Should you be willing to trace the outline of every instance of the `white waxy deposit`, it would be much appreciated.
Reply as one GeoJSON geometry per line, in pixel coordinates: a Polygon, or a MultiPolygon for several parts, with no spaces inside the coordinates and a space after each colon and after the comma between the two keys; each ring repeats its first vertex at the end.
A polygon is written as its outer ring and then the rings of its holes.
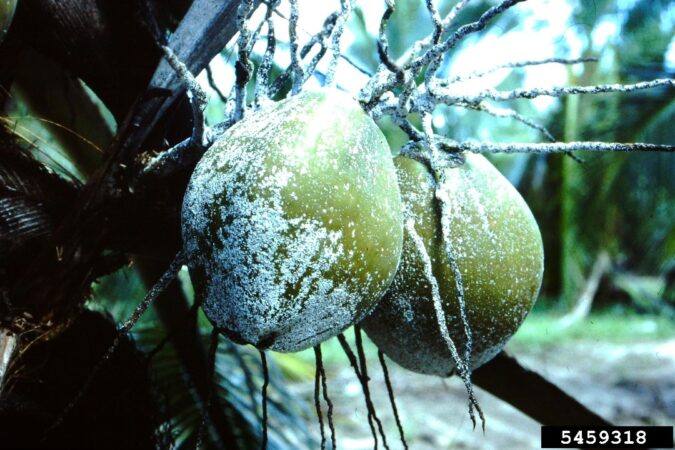
{"type": "Polygon", "coordinates": [[[400,365],[416,372],[444,376],[451,374],[456,367],[447,342],[440,330],[432,293],[432,285],[425,270],[424,260],[431,264],[449,336],[463,359],[467,342],[461,318],[455,278],[447,253],[448,247],[452,252],[463,283],[467,318],[472,332],[473,349],[471,357],[471,367],[478,367],[496,355],[521,324],[536,300],[543,276],[543,248],[540,231],[527,205],[513,186],[482,155],[466,154],[466,163],[459,167],[445,169],[444,182],[436,192],[434,178],[423,164],[404,157],[395,159],[407,219],[418,237],[414,240],[406,228],[400,267],[390,289],[373,313],[361,323],[368,335],[382,351],[400,365]],[[447,222],[450,246],[445,246],[442,222],[447,222]],[[424,258],[418,247],[421,243],[429,256],[424,258]],[[445,208],[436,198],[445,199],[445,208]]]}
{"type": "Polygon", "coordinates": [[[206,153],[195,169],[185,195],[182,214],[183,239],[197,298],[203,301],[203,309],[213,324],[236,341],[285,352],[297,351],[314,346],[360,320],[371,311],[392,281],[400,258],[403,238],[402,206],[395,170],[385,138],[375,124],[348,95],[332,90],[304,93],[252,113],[225,133],[206,153]]]}

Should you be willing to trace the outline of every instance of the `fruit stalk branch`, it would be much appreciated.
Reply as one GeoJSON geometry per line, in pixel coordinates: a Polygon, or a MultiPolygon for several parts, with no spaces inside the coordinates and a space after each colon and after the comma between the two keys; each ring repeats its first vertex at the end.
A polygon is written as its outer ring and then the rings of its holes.
{"type": "MultiPolygon", "coordinates": [[[[411,59],[418,57],[422,50],[429,47],[432,43],[433,36],[431,34],[425,38],[418,41],[411,46],[409,51],[404,54],[399,60],[399,64],[402,64],[411,59]]],[[[460,0],[448,13],[443,20],[442,25],[443,29],[446,30],[452,25],[457,16],[466,6],[471,0],[460,0]]]]}
{"type": "Polygon", "coordinates": [[[486,69],[472,72],[462,75],[458,75],[454,77],[439,81],[440,86],[446,86],[453,83],[462,82],[483,77],[503,69],[511,69],[529,67],[548,64],[552,64],[573,65],[583,63],[597,62],[599,60],[594,57],[572,58],[565,58],[554,57],[550,58],[519,61],[502,64],[486,69]]]}
{"type": "Polygon", "coordinates": [[[171,48],[163,45],[162,49],[166,59],[188,91],[193,117],[192,135],[149,161],[142,170],[141,175],[161,176],[173,172],[176,168],[185,167],[198,161],[214,140],[216,133],[206,125],[204,111],[208,103],[208,97],[195,78],[185,64],[181,62],[171,48]]]}
{"type": "Polygon", "coordinates": [[[385,1],[386,7],[380,22],[378,43],[377,41],[378,54],[382,64],[390,71],[396,74],[400,81],[404,81],[405,74],[401,68],[390,58],[388,53],[389,47],[388,38],[386,34],[386,30],[390,19],[395,10],[393,1],[388,0],[385,1]]]}
{"type": "Polygon", "coordinates": [[[351,14],[353,7],[353,0],[341,0],[341,9],[339,13],[332,33],[331,50],[332,53],[331,58],[325,79],[325,84],[331,86],[334,82],[335,73],[337,68],[337,64],[341,54],[340,49],[340,44],[345,25],[351,14]]]}
{"type": "MultiPolygon", "coordinates": [[[[241,2],[240,0],[195,0],[178,27],[169,40],[167,46],[171,48],[179,60],[183,62],[191,73],[198,73],[207,66],[210,60],[222,50],[230,39],[238,30],[238,23],[234,18],[241,2]]],[[[150,87],[170,90],[171,94],[169,98],[163,100],[154,116],[153,125],[183,92],[184,81],[166,59],[160,63],[151,80],[150,87]]],[[[254,0],[256,6],[260,1],[254,0]]]]}
{"type": "Polygon", "coordinates": [[[299,17],[298,4],[297,0],[290,0],[291,10],[289,24],[289,32],[290,50],[291,62],[290,69],[292,72],[292,77],[293,81],[292,86],[292,95],[299,93],[302,87],[302,81],[304,77],[303,70],[299,62],[298,51],[298,46],[297,29],[299,17]]]}
{"type": "Polygon", "coordinates": [[[456,152],[469,151],[475,153],[563,153],[580,150],[598,152],[675,152],[675,145],[642,143],[612,143],[589,141],[571,142],[567,143],[563,142],[543,143],[499,143],[483,141],[479,142],[474,142],[467,141],[451,144],[444,143],[440,146],[445,150],[456,152]]]}
{"type": "MultiPolygon", "coordinates": [[[[407,72],[410,79],[415,79],[425,67],[432,63],[436,66],[440,62],[447,52],[454,48],[459,42],[469,35],[483,30],[492,19],[517,4],[526,0],[504,0],[499,4],[487,10],[477,21],[464,25],[451,34],[447,39],[434,45],[423,52],[421,56],[417,56],[413,52],[413,58],[402,66],[403,70],[407,72]]],[[[393,89],[399,84],[400,78],[396,73],[386,74],[384,82],[380,83],[369,84],[361,90],[359,96],[365,108],[370,111],[384,93],[393,89]]],[[[420,41],[419,45],[415,44],[413,48],[424,48],[427,40],[429,40],[429,44],[433,44],[434,38],[439,33],[435,32],[432,36],[420,41]]],[[[385,64],[378,69],[377,78],[382,71],[383,66],[388,71],[385,64]]],[[[441,35],[445,32],[444,28],[441,35]]]]}
{"type": "Polygon", "coordinates": [[[543,133],[550,143],[525,143],[455,142],[443,145],[443,149],[456,152],[467,151],[478,153],[565,153],[578,150],[585,150],[603,152],[617,151],[632,152],[646,151],[673,152],[673,146],[663,144],[633,143],[577,142],[568,143],[556,142],[552,135],[546,128],[511,108],[497,108],[484,102],[484,99],[503,101],[521,98],[529,99],[544,95],[558,97],[574,94],[596,94],[614,92],[629,92],[660,87],[675,87],[675,79],[657,79],[649,81],[626,85],[621,84],[524,89],[516,89],[509,91],[500,91],[488,89],[471,96],[457,95],[444,88],[427,90],[425,85],[419,86],[412,95],[408,104],[402,105],[400,100],[391,95],[383,96],[371,111],[371,115],[376,119],[385,116],[390,116],[394,122],[406,132],[414,143],[428,144],[447,139],[437,136],[429,126],[420,131],[411,124],[407,116],[414,111],[426,115],[440,104],[474,109],[494,116],[512,118],[543,133]]]}
{"type": "Polygon", "coordinates": [[[367,410],[367,417],[374,443],[374,448],[377,449],[378,443],[378,433],[373,422],[374,412],[374,406],[370,397],[367,393],[367,389],[366,385],[367,381],[361,372],[359,363],[344,335],[342,333],[337,336],[340,344],[352,367],[353,368],[357,378],[361,385],[367,410]]]}
{"type": "MultiPolygon", "coordinates": [[[[319,45],[319,50],[305,67],[304,74],[303,83],[309,79],[316,71],[316,67],[323,57],[328,49],[329,44],[328,40],[332,36],[339,14],[334,12],[325,19],[322,30],[312,36],[308,42],[304,45],[300,51],[300,59],[304,59],[315,46],[319,45]]],[[[268,97],[274,97],[282,88],[292,74],[292,68],[290,65],[274,82],[269,89],[268,97]]],[[[285,20],[290,20],[279,11],[274,10],[275,14],[285,20]]]]}
{"type": "Polygon", "coordinates": [[[412,240],[422,260],[424,267],[424,271],[431,288],[432,298],[440,333],[447,346],[461,378],[465,385],[469,398],[469,414],[474,426],[476,425],[476,420],[474,414],[474,409],[477,411],[482,421],[483,430],[485,430],[485,419],[479,404],[474,395],[470,368],[460,356],[456,346],[449,333],[445,315],[442,305],[442,301],[438,282],[433,272],[431,259],[422,239],[415,229],[415,225],[413,219],[408,219],[405,224],[405,228],[412,240]]]}
{"type": "MultiPolygon", "coordinates": [[[[464,25],[451,34],[445,41],[437,43],[419,58],[409,63],[404,67],[407,69],[412,69],[414,73],[419,73],[423,67],[431,63],[432,61],[441,59],[446,53],[455,47],[462,40],[469,35],[483,30],[491,20],[500,15],[517,4],[527,0],[503,0],[501,3],[492,7],[482,14],[478,20],[464,25]]],[[[434,38],[432,36],[432,43],[434,38]]]]}
{"type": "Polygon", "coordinates": [[[499,108],[487,103],[483,100],[506,101],[518,99],[531,99],[541,96],[561,97],[582,94],[622,93],[654,88],[675,87],[675,79],[658,79],[630,84],[606,84],[590,86],[549,87],[503,91],[489,88],[468,96],[451,85],[456,83],[482,77],[502,69],[513,69],[548,64],[560,64],[567,65],[596,62],[594,57],[572,58],[553,57],[510,62],[444,79],[436,77],[443,58],[466,37],[484,29],[490,21],[523,0],[505,0],[484,12],[477,21],[462,26],[443,39],[452,23],[470,0],[465,0],[458,3],[442,20],[432,1],[426,1],[426,7],[433,24],[433,29],[429,35],[415,43],[397,64],[389,55],[386,28],[394,10],[394,3],[387,0],[385,11],[381,19],[377,47],[381,64],[359,93],[358,97],[364,109],[375,119],[387,116],[407,134],[411,140],[402,151],[428,164],[433,157],[422,153],[433,151],[439,141],[444,141],[443,150],[454,152],[469,151],[481,153],[565,153],[578,160],[570,152],[574,150],[606,151],[673,151],[671,146],[640,143],[635,144],[588,142],[559,143],[547,128],[512,108],[499,108]],[[447,138],[436,136],[429,118],[441,104],[476,110],[496,117],[510,118],[538,131],[550,142],[532,144],[479,142],[445,143],[447,138]],[[415,112],[423,118],[421,129],[411,122],[410,117],[415,112]],[[426,68],[423,82],[419,84],[415,81],[426,68]]]}
{"type": "MultiPolygon", "coordinates": [[[[383,375],[389,398],[397,429],[399,433],[399,437],[404,450],[408,450],[409,447],[405,438],[405,434],[396,403],[394,391],[389,374],[389,372],[384,353],[378,349],[378,357],[383,375]]],[[[337,448],[334,445],[333,448],[337,448]]]]}
{"type": "Polygon", "coordinates": [[[460,103],[453,106],[459,106],[465,108],[487,113],[492,116],[502,118],[511,118],[525,125],[542,133],[549,141],[553,142],[557,141],[552,134],[545,126],[519,113],[515,110],[510,108],[501,108],[482,102],[476,104],[466,104],[460,103]]]}
{"type": "Polygon", "coordinates": [[[203,152],[212,142],[211,130],[206,126],[204,112],[208,103],[208,97],[197,81],[185,65],[182,63],[168,46],[162,46],[165,56],[169,63],[176,72],[187,90],[191,104],[191,108],[193,115],[193,125],[191,137],[189,139],[189,145],[194,148],[195,152],[203,152]]]}
{"type": "Polygon", "coordinates": [[[251,40],[251,34],[248,28],[248,20],[254,9],[253,0],[243,0],[240,4],[237,13],[237,28],[239,31],[239,36],[237,41],[238,53],[238,59],[235,65],[235,74],[236,78],[235,85],[235,100],[234,121],[238,120],[242,118],[244,114],[246,91],[246,85],[250,79],[253,69],[253,65],[249,58],[249,43],[251,40]]]}
{"type": "MultiPolygon", "coordinates": [[[[266,17],[266,21],[268,33],[267,34],[267,43],[266,50],[258,70],[257,79],[254,96],[254,104],[255,108],[259,108],[262,102],[267,101],[269,97],[270,83],[270,78],[276,46],[276,42],[274,24],[270,17],[266,17]]],[[[272,7],[268,4],[268,14],[272,11],[272,7]]]]}
{"type": "MultiPolygon", "coordinates": [[[[182,62],[190,73],[197,73],[207,66],[209,61],[224,48],[227,43],[237,31],[236,11],[240,4],[240,0],[195,0],[166,45],[174,52],[178,60],[182,62]]],[[[109,153],[120,153],[112,156],[118,161],[125,163],[135,155],[153,128],[168,109],[184,91],[185,81],[165,57],[158,65],[145,92],[168,92],[168,96],[148,95],[135,105],[118,133],[117,144],[109,153]]],[[[260,0],[254,0],[257,5],[260,0]]]]}
{"type": "Polygon", "coordinates": [[[437,87],[433,89],[428,90],[430,96],[438,103],[451,105],[461,102],[470,104],[474,104],[484,99],[490,99],[496,101],[505,101],[517,99],[531,99],[542,96],[560,97],[569,95],[584,94],[594,94],[618,92],[631,92],[639,90],[650,89],[664,86],[675,87],[675,79],[655,79],[655,80],[640,82],[633,84],[609,84],[589,86],[576,86],[526,89],[523,88],[506,91],[501,91],[493,89],[486,89],[474,95],[458,95],[454,92],[446,88],[437,87]]]}
{"type": "Polygon", "coordinates": [[[238,60],[236,64],[236,82],[227,101],[226,120],[212,128],[206,127],[203,113],[208,100],[189,68],[175,51],[168,46],[163,47],[166,61],[175,72],[175,76],[187,89],[192,101],[193,119],[193,131],[191,137],[182,141],[153,158],[142,168],[139,177],[143,182],[146,178],[165,177],[180,169],[194,165],[217,136],[243,117],[248,106],[245,102],[246,85],[250,81],[253,69],[250,60],[250,54],[264,24],[268,26],[267,47],[258,74],[255,90],[254,107],[259,107],[279,92],[288,79],[292,77],[294,89],[299,92],[304,84],[315,71],[317,65],[325,54],[329,46],[339,45],[341,31],[352,10],[351,2],[343,2],[341,11],[332,14],[327,18],[321,31],[312,37],[298,52],[297,37],[297,5],[291,4],[291,16],[289,20],[289,34],[291,38],[291,65],[270,85],[270,73],[276,45],[273,23],[270,19],[273,12],[285,19],[275,8],[279,2],[266,2],[267,10],[265,16],[252,34],[249,30],[248,23],[258,2],[248,0],[241,3],[237,16],[238,28],[242,30],[237,41],[238,51],[238,60]],[[320,49],[303,69],[301,63],[317,44],[320,49]]]}
{"type": "Polygon", "coordinates": [[[326,372],[324,367],[320,345],[314,347],[317,355],[317,358],[321,380],[323,398],[327,405],[327,416],[331,437],[332,449],[337,449],[336,433],[334,424],[333,415],[334,406],[329,396],[328,392],[326,372]]]}
{"type": "Polygon", "coordinates": [[[321,450],[325,450],[326,446],[325,428],[324,425],[323,416],[320,399],[321,387],[321,373],[320,366],[322,362],[320,358],[320,346],[314,346],[315,358],[314,400],[316,412],[319,423],[321,442],[321,450]]]}
{"type": "Polygon", "coordinates": [[[463,327],[466,340],[465,345],[465,349],[464,362],[468,370],[471,371],[472,363],[473,339],[470,324],[467,316],[465,294],[463,278],[457,262],[457,253],[453,247],[453,239],[451,233],[451,223],[450,218],[452,213],[451,209],[450,188],[444,171],[434,171],[442,174],[437,182],[437,186],[435,194],[436,199],[440,202],[442,214],[441,215],[441,222],[443,241],[445,249],[445,253],[454,276],[454,281],[459,307],[460,317],[463,327]]]}

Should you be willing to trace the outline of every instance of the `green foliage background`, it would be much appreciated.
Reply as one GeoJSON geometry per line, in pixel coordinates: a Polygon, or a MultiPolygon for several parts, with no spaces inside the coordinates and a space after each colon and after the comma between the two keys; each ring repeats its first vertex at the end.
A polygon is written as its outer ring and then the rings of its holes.
{"type": "MultiPolygon", "coordinates": [[[[675,306],[675,156],[667,154],[580,154],[582,165],[563,155],[519,155],[497,156],[492,159],[525,197],[541,227],[546,247],[545,304],[564,310],[576,299],[597,256],[607,251],[613,263],[598,295],[601,303],[669,316],[675,306]]],[[[629,83],[647,79],[674,77],[673,61],[666,63],[667,48],[674,46],[673,29],[675,10],[667,0],[596,0],[592,2],[567,0],[574,5],[574,15],[569,26],[582,42],[582,56],[597,56],[600,62],[568,69],[568,84],[629,83]],[[619,30],[602,48],[594,48],[592,34],[607,21],[615,23],[619,30]]],[[[637,141],[670,144],[675,142],[675,103],[671,90],[658,89],[629,94],[573,97],[556,102],[543,113],[523,99],[507,105],[546,124],[559,140],[637,141]]],[[[262,381],[258,354],[249,348],[239,348],[222,341],[217,358],[217,392],[246,448],[258,448],[260,440],[260,386],[262,381]]],[[[270,398],[270,448],[316,448],[317,444],[302,418],[314,415],[313,411],[287,391],[284,379],[311,380],[314,369],[308,356],[275,355],[272,367],[270,398]]],[[[153,357],[153,373],[171,411],[168,425],[178,448],[193,448],[202,413],[188,377],[171,346],[166,344],[153,357]]],[[[443,108],[444,124],[438,131],[456,139],[478,138],[505,142],[544,141],[544,137],[518,123],[463,109],[443,108]]],[[[108,311],[118,320],[124,320],[148,289],[132,266],[97,282],[89,307],[108,311]]],[[[399,0],[388,33],[393,55],[401,56],[412,43],[432,30],[424,5],[419,0],[399,0]]],[[[348,26],[355,39],[345,54],[362,69],[372,73],[378,65],[375,37],[367,28],[364,10],[358,8],[348,26]]],[[[503,35],[522,26],[518,11],[509,11],[495,20],[485,32],[464,42],[446,61],[448,67],[459,53],[469,51],[478,38],[503,35]]],[[[163,341],[165,333],[152,311],[145,315],[133,333],[141,349],[151,352],[163,341]]],[[[41,136],[50,146],[42,148],[48,157],[62,164],[55,169],[83,176],[64,159],[58,137],[36,121],[26,120],[22,124],[41,136]]],[[[476,19],[493,1],[475,1],[462,12],[456,24],[476,19]]],[[[385,119],[380,124],[395,152],[405,141],[405,135],[385,119]]],[[[521,85],[525,72],[514,70],[497,87],[507,89],[521,85]]],[[[207,112],[211,123],[220,120],[224,103],[214,96],[207,112]]],[[[200,312],[197,323],[204,342],[208,341],[210,326],[200,312]]],[[[209,448],[223,448],[216,435],[207,432],[205,442],[209,448]]],[[[181,284],[191,301],[189,277],[182,271],[181,284]]],[[[444,15],[455,1],[441,0],[439,9],[444,15]]],[[[13,116],[31,114],[20,102],[13,116]]],[[[561,38],[559,56],[568,56],[565,40],[561,38]]],[[[234,58],[227,49],[220,56],[231,64],[234,58]]],[[[523,59],[528,58],[526,47],[522,49],[523,59]]],[[[543,30],[550,24],[540,23],[543,30]]]]}

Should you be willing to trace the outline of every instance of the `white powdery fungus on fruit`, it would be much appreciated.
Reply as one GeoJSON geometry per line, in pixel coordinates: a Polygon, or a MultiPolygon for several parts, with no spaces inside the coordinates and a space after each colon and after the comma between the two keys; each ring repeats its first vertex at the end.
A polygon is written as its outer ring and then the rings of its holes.
{"type": "Polygon", "coordinates": [[[454,258],[463,286],[466,316],[472,332],[471,368],[477,367],[494,357],[521,324],[536,299],[543,275],[543,250],[540,233],[531,212],[513,186],[482,156],[469,154],[463,167],[444,169],[439,190],[434,179],[425,166],[408,158],[396,157],[399,178],[405,207],[414,229],[407,225],[400,268],[388,292],[372,314],[362,322],[363,328],[380,349],[400,365],[416,372],[446,376],[456,370],[458,355],[464,355],[467,339],[459,307],[458,290],[450,256],[454,258]],[[420,248],[426,250],[432,269],[425,260],[420,248]],[[439,316],[439,297],[445,317],[439,316]]]}
{"type": "Polygon", "coordinates": [[[183,207],[183,239],[198,298],[203,299],[203,309],[214,325],[237,341],[280,351],[295,351],[311,347],[340,332],[369,313],[393,279],[402,247],[402,224],[400,196],[394,168],[385,139],[370,118],[345,93],[304,93],[247,117],[229,130],[204,156],[195,170],[187,190],[183,207]]]}

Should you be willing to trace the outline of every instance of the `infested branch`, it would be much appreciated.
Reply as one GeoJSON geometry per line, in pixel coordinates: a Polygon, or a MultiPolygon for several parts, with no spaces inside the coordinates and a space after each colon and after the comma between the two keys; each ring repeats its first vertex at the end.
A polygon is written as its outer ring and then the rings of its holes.
{"type": "Polygon", "coordinates": [[[302,68],[299,63],[298,50],[297,27],[299,17],[298,0],[290,0],[291,10],[289,24],[289,30],[290,50],[291,62],[290,69],[292,73],[292,77],[293,81],[292,86],[292,95],[298,94],[301,88],[304,76],[302,68]]]}
{"type": "Polygon", "coordinates": [[[456,104],[455,106],[462,107],[486,113],[492,116],[502,118],[511,118],[527,126],[540,132],[550,141],[555,142],[556,140],[550,131],[544,126],[510,108],[499,108],[483,102],[476,104],[456,104]]]}
{"type": "Polygon", "coordinates": [[[405,228],[412,240],[422,260],[425,275],[431,287],[433,303],[440,334],[445,342],[461,378],[465,385],[469,398],[469,414],[474,426],[476,425],[476,420],[474,414],[474,409],[477,411],[482,421],[483,430],[485,430],[485,419],[474,393],[471,378],[471,369],[460,356],[456,346],[449,333],[445,315],[442,305],[442,300],[438,283],[436,278],[433,273],[431,258],[426,249],[422,239],[415,229],[414,221],[408,219],[405,224],[405,228]]]}
{"type": "Polygon", "coordinates": [[[187,89],[193,115],[192,135],[171,148],[166,150],[148,162],[142,170],[141,176],[166,176],[187,165],[196,163],[214,140],[214,133],[206,124],[204,112],[208,104],[208,99],[207,95],[187,66],[180,61],[171,48],[163,45],[162,49],[167,60],[187,89]]]}
{"type": "Polygon", "coordinates": [[[253,0],[243,0],[240,4],[237,13],[237,28],[239,32],[239,37],[237,41],[238,53],[238,59],[235,65],[235,74],[236,78],[235,85],[235,101],[234,120],[240,120],[244,115],[246,92],[246,86],[250,79],[252,72],[253,63],[249,60],[249,42],[251,37],[251,33],[248,29],[248,19],[253,10],[253,0]]]}
{"type": "Polygon", "coordinates": [[[589,141],[571,142],[567,143],[563,142],[543,143],[500,143],[481,141],[479,142],[461,142],[452,144],[443,142],[442,148],[448,151],[459,152],[467,151],[475,153],[525,153],[542,154],[563,153],[575,151],[610,152],[675,152],[675,145],[661,144],[637,143],[612,143],[589,141]]]}
{"type": "Polygon", "coordinates": [[[332,53],[325,79],[325,85],[330,86],[334,83],[334,79],[337,68],[338,61],[340,57],[340,44],[345,25],[351,14],[353,7],[353,0],[341,0],[341,9],[336,20],[332,35],[332,39],[330,48],[332,53]]]}
{"type": "Polygon", "coordinates": [[[264,350],[259,350],[261,361],[261,368],[263,376],[263,382],[261,392],[262,413],[261,430],[262,437],[261,442],[261,447],[263,450],[267,449],[268,437],[268,391],[270,380],[269,375],[269,371],[266,354],[264,350]]]}
{"type": "Polygon", "coordinates": [[[395,9],[393,1],[390,0],[385,2],[386,7],[380,22],[379,32],[377,44],[378,54],[381,62],[388,70],[397,75],[398,80],[403,80],[405,74],[401,68],[393,61],[389,55],[389,45],[386,31],[388,24],[395,9]]]}
{"type": "Polygon", "coordinates": [[[461,102],[469,104],[473,104],[479,102],[484,99],[490,99],[496,101],[505,101],[517,99],[531,99],[542,96],[561,97],[569,95],[586,94],[596,94],[620,92],[624,93],[647,89],[651,89],[663,86],[675,87],[675,79],[658,79],[654,80],[632,84],[610,84],[590,86],[578,86],[543,88],[535,88],[527,89],[523,88],[506,91],[500,91],[493,89],[486,89],[474,95],[457,95],[445,88],[438,88],[431,94],[437,102],[445,104],[455,104],[461,102]]]}
{"type": "Polygon", "coordinates": [[[360,91],[358,97],[364,109],[376,120],[387,116],[408,135],[410,142],[400,151],[426,163],[438,159],[424,152],[434,153],[438,142],[442,149],[457,154],[464,151],[483,153],[565,153],[579,161],[571,152],[578,150],[603,151],[672,151],[672,146],[640,143],[632,144],[590,142],[559,143],[547,128],[512,108],[500,108],[487,104],[483,100],[504,101],[519,99],[533,99],[541,96],[562,97],[569,95],[612,93],[624,93],[647,89],[675,86],[675,79],[659,79],[631,84],[607,84],[591,86],[524,88],[502,91],[490,88],[468,95],[450,87],[455,83],[482,77],[502,69],[511,69],[548,64],[568,65],[597,62],[594,57],[572,58],[554,57],[511,62],[443,80],[436,77],[436,73],[444,56],[467,36],[483,30],[491,20],[524,0],[505,0],[484,12],[477,21],[463,25],[443,39],[449,27],[470,0],[459,0],[442,21],[432,0],[424,0],[433,25],[429,35],[413,44],[407,54],[403,56],[401,65],[394,62],[389,55],[386,28],[394,10],[393,1],[386,1],[386,7],[380,25],[377,47],[381,65],[360,91]],[[550,143],[521,144],[516,143],[466,142],[459,143],[436,135],[431,124],[430,116],[440,104],[477,110],[496,117],[511,118],[543,134],[550,143]],[[418,113],[422,119],[422,130],[411,124],[410,114],[418,113]],[[426,74],[423,82],[419,85],[414,81],[426,67],[426,74]]]}
{"type": "MultiPolygon", "coordinates": [[[[327,412],[327,416],[329,427],[331,434],[331,439],[332,449],[337,449],[337,444],[336,431],[333,416],[334,406],[332,402],[328,393],[327,380],[325,368],[322,362],[321,361],[320,367],[322,390],[323,397],[328,407],[327,412]]],[[[321,349],[320,345],[316,347],[318,349],[317,353],[320,361],[322,360],[321,349]]]]}
{"type": "MultiPolygon", "coordinates": [[[[403,68],[411,79],[416,78],[425,67],[433,63],[435,65],[439,63],[446,53],[455,47],[458,43],[469,35],[483,30],[492,19],[519,3],[527,0],[503,0],[501,3],[487,10],[477,21],[464,25],[451,34],[446,40],[433,45],[420,56],[413,59],[404,65],[403,68]]],[[[363,103],[369,104],[378,100],[384,93],[393,89],[397,86],[397,77],[393,75],[389,75],[384,83],[378,83],[374,85],[366,86],[360,93],[359,98],[367,99],[363,103]]],[[[434,37],[432,36],[429,42],[433,42],[434,37]]]]}
{"type": "Polygon", "coordinates": [[[483,30],[491,20],[517,4],[527,0],[503,0],[501,3],[492,7],[482,14],[477,21],[464,25],[450,35],[445,41],[434,46],[420,58],[407,65],[415,72],[432,61],[441,59],[448,51],[452,49],[462,40],[467,36],[483,30]]]}
{"type": "Polygon", "coordinates": [[[319,423],[321,442],[321,450],[325,450],[326,446],[326,440],[324,424],[320,399],[321,391],[321,383],[322,379],[321,368],[323,364],[320,351],[320,346],[314,346],[315,359],[314,400],[317,416],[319,423]]]}
{"type": "MultiPolygon", "coordinates": [[[[318,64],[327,52],[329,46],[328,41],[332,34],[338,17],[338,13],[333,13],[325,19],[323,29],[316,34],[311,36],[310,40],[300,49],[299,56],[300,61],[305,59],[315,46],[319,47],[318,51],[307,64],[303,70],[304,74],[302,85],[315,73],[318,64]]],[[[293,69],[290,65],[274,82],[269,88],[268,97],[273,97],[278,93],[293,74],[293,69]]],[[[285,20],[289,21],[291,20],[275,9],[275,14],[285,20]]]]}
{"type": "MultiPolygon", "coordinates": [[[[470,373],[472,365],[473,337],[469,321],[467,315],[467,311],[463,278],[457,260],[455,251],[453,245],[453,239],[451,233],[451,219],[452,215],[450,203],[451,199],[449,193],[450,192],[445,175],[439,176],[438,171],[435,171],[439,179],[435,194],[436,199],[440,202],[441,208],[441,225],[445,254],[453,273],[457,299],[459,305],[460,319],[462,323],[466,340],[465,347],[464,363],[470,373]]],[[[482,415],[479,407],[477,412],[482,415]]]]}
{"type": "MultiPolygon", "coordinates": [[[[269,18],[266,19],[267,27],[267,41],[266,50],[257,73],[257,82],[254,95],[254,104],[256,108],[260,107],[262,102],[269,98],[270,93],[269,90],[270,78],[276,47],[275,31],[274,26],[274,21],[269,18]]],[[[272,11],[272,7],[268,5],[268,14],[272,11]]]]}
{"type": "Polygon", "coordinates": [[[583,63],[598,62],[597,58],[593,57],[573,58],[563,58],[554,57],[542,59],[520,61],[501,64],[487,69],[453,77],[446,80],[438,81],[442,85],[446,85],[471,80],[476,78],[480,78],[504,69],[509,69],[529,67],[540,65],[551,64],[573,65],[583,63]]]}
{"type": "MultiPolygon", "coordinates": [[[[364,393],[365,397],[372,403],[369,385],[370,378],[368,374],[367,363],[365,352],[363,347],[361,326],[355,324],[354,331],[355,341],[360,368],[361,376],[362,376],[364,393]]],[[[374,405],[370,413],[371,417],[377,425],[378,430],[382,439],[385,450],[390,450],[383,428],[381,421],[377,415],[374,405]]]]}

